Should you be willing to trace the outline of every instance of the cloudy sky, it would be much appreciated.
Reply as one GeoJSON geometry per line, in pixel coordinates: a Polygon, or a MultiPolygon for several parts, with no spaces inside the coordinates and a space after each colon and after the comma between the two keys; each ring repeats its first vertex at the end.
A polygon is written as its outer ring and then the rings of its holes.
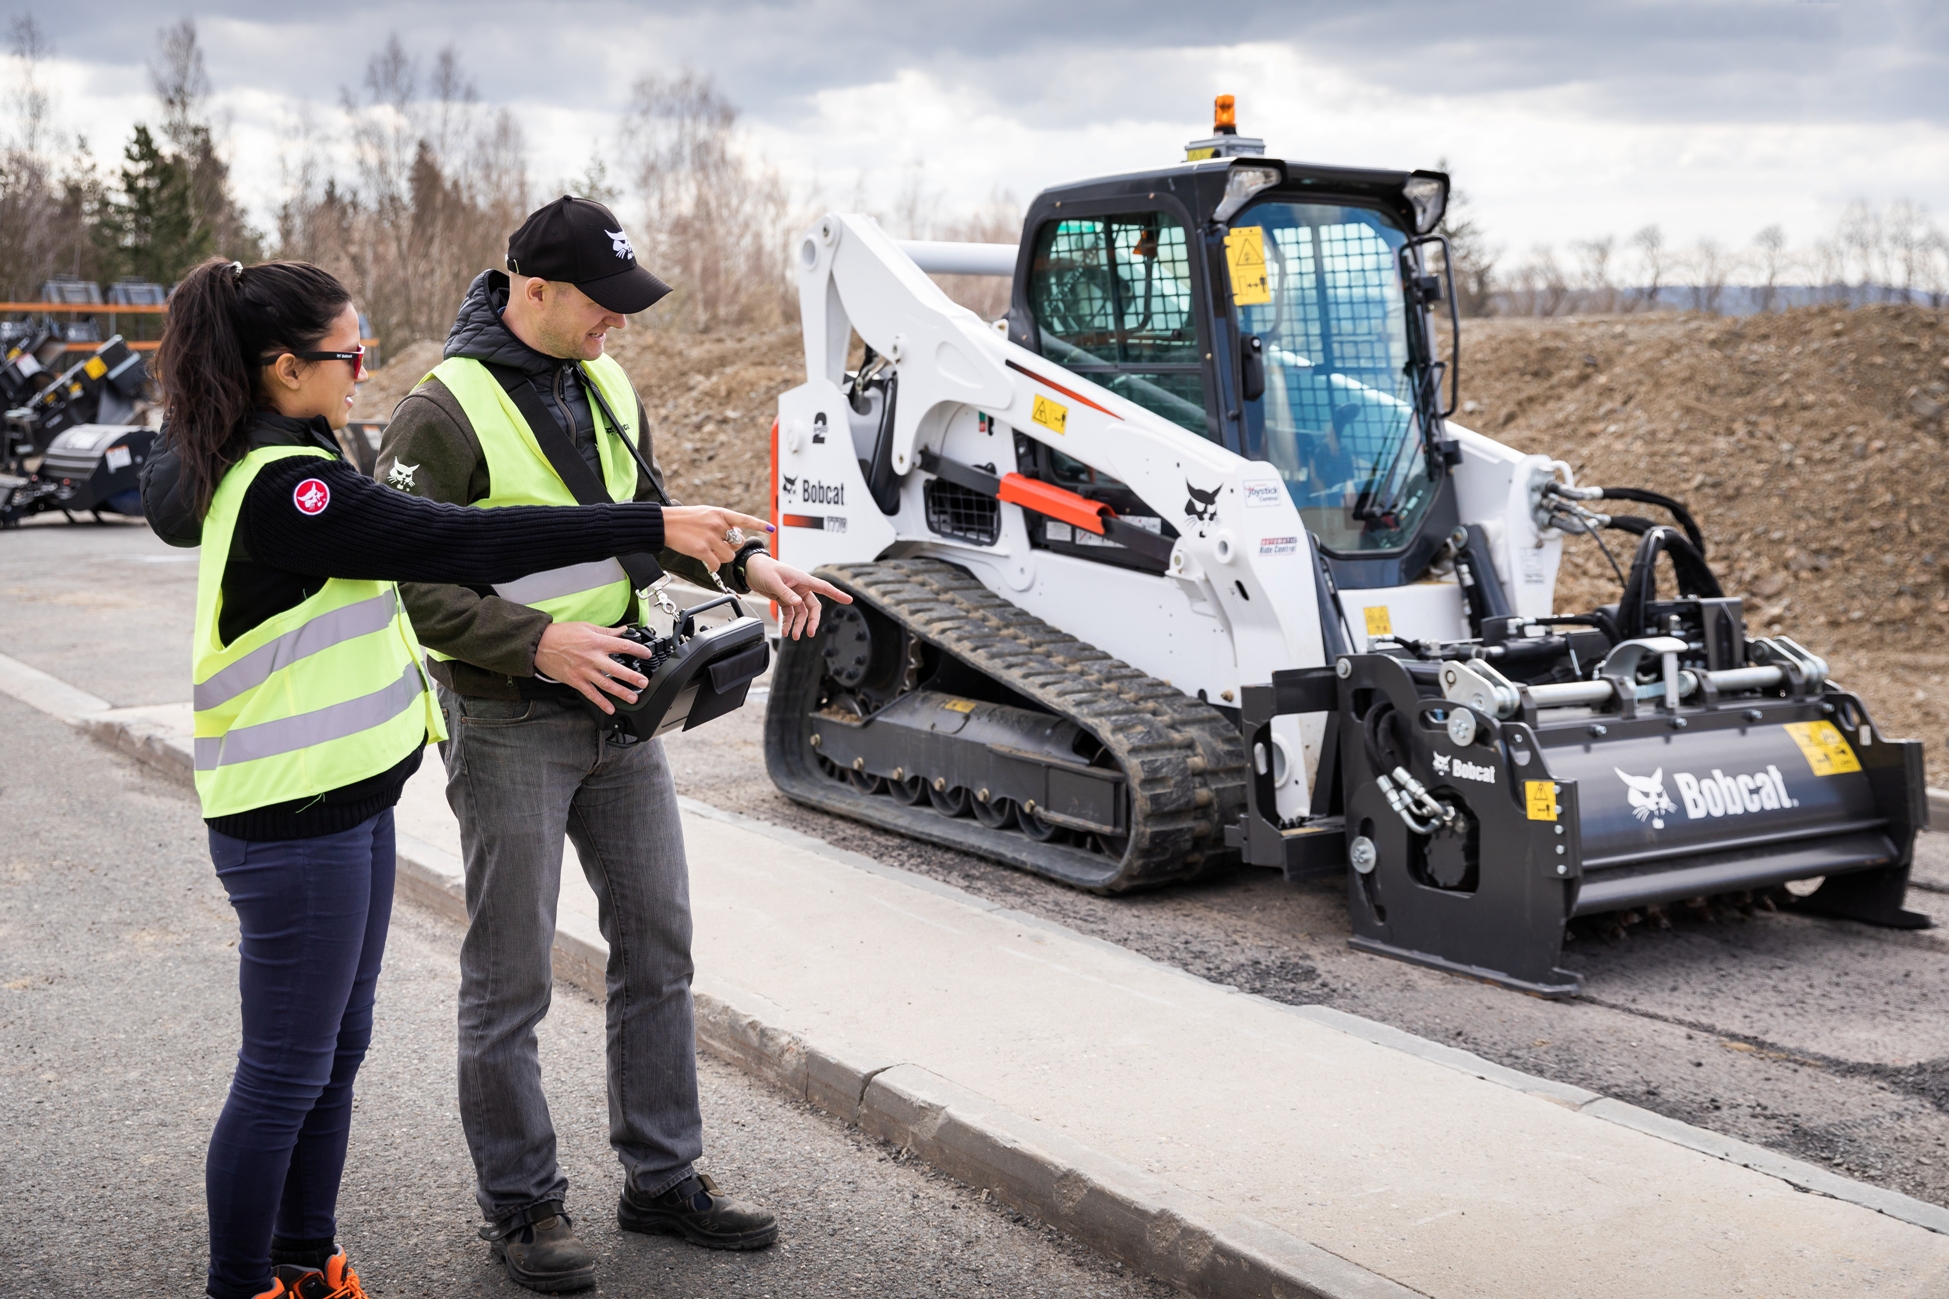
{"type": "Polygon", "coordinates": [[[152,4],[24,5],[0,0],[14,18],[32,12],[52,40],[56,120],[112,157],[135,121],[155,114],[145,71],[158,26],[185,15],[198,22],[240,191],[256,211],[269,212],[280,194],[280,157],[307,102],[315,125],[329,133],[343,89],[357,91],[367,60],[392,32],[425,60],[451,43],[487,103],[509,106],[525,124],[534,175],[545,186],[614,147],[617,117],[637,76],[689,66],[709,74],[742,112],[748,146],[782,170],[800,193],[840,206],[860,192],[884,208],[917,174],[948,216],[1002,191],[1024,201],[1047,183],[1178,161],[1184,140],[1207,133],[1212,95],[1236,94],[1243,128],[1286,158],[1411,168],[1446,158],[1492,238],[1511,253],[1660,222],[1676,244],[1708,235],[1736,245],[1775,221],[1800,245],[1826,234],[1850,199],[1915,199],[1949,220],[1949,5],[1937,0],[1693,0],[1507,0],[1503,4],[1400,0],[1065,3],[826,0],[542,4],[343,1],[270,18],[260,0],[222,0],[179,12],[152,4]]]}

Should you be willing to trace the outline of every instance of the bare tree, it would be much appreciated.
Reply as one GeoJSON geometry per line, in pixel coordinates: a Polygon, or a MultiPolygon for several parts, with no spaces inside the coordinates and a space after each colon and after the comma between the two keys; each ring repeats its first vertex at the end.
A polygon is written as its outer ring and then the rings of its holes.
{"type": "Polygon", "coordinates": [[[43,67],[53,49],[38,21],[29,14],[11,21],[7,97],[12,119],[11,137],[0,154],[0,292],[15,300],[37,297],[40,283],[56,272],[83,273],[99,262],[101,250],[85,220],[100,207],[101,190],[78,149],[65,180],[73,185],[73,222],[64,210],[62,181],[56,179],[50,150],[54,140],[53,100],[43,67]]]}
{"type": "Polygon", "coordinates": [[[1536,269],[1536,282],[1540,297],[1538,314],[1548,316],[1564,314],[1570,305],[1570,286],[1569,281],[1551,245],[1538,245],[1531,255],[1536,269]]]}
{"type": "Polygon", "coordinates": [[[1934,227],[1926,207],[1907,199],[1901,199],[1889,204],[1883,218],[1884,235],[1889,254],[1890,288],[1899,279],[1900,301],[1912,301],[1921,290],[1934,227]]]}
{"type": "Polygon", "coordinates": [[[1759,311],[1771,313],[1777,306],[1780,281],[1787,268],[1787,239],[1783,228],[1777,223],[1763,228],[1753,237],[1757,264],[1762,280],[1758,286],[1759,311]]]}
{"type": "MultiPolygon", "coordinates": [[[[1453,259],[1452,273],[1459,312],[1465,316],[1485,316],[1493,309],[1497,286],[1495,274],[1501,251],[1489,243],[1474,214],[1467,192],[1451,184],[1449,199],[1437,232],[1446,238],[1449,254],[1453,259]]],[[[1447,159],[1440,159],[1436,169],[1446,174],[1450,171],[1447,159]]]]}
{"type": "Polygon", "coordinates": [[[205,126],[205,106],[213,90],[193,19],[183,18],[175,26],[159,29],[156,54],[149,65],[150,82],[163,111],[161,134],[179,153],[188,154],[198,145],[198,134],[205,126]]]}
{"type": "Polygon", "coordinates": [[[1533,246],[1529,254],[1513,271],[1501,296],[1510,312],[1517,315],[1552,316],[1564,313],[1572,306],[1570,283],[1551,245],[1539,243],[1533,246]]]}
{"type": "Polygon", "coordinates": [[[261,253],[261,240],[231,196],[229,164],[222,156],[208,109],[213,89],[194,21],[185,17],[173,26],[158,30],[156,52],[149,65],[150,83],[161,110],[161,135],[172,153],[187,170],[193,195],[194,222],[186,243],[202,244],[202,232],[208,232],[208,245],[231,256],[253,259],[261,253]]]}
{"type": "Polygon", "coordinates": [[[51,140],[53,104],[52,95],[43,77],[43,64],[52,53],[52,46],[32,13],[12,18],[9,26],[12,81],[7,97],[14,134],[12,147],[28,155],[43,159],[51,140]]]}
{"type": "Polygon", "coordinates": [[[350,120],[355,172],[350,185],[327,179],[321,190],[305,145],[291,174],[298,182],[281,215],[280,228],[288,239],[303,242],[352,285],[387,347],[444,336],[470,281],[481,269],[500,264],[506,238],[525,213],[530,196],[520,124],[509,112],[488,113],[452,46],[437,51],[427,74],[394,35],[369,59],[359,95],[342,91],[343,108],[350,120]]]}
{"type": "Polygon", "coordinates": [[[1639,301],[1648,309],[1657,310],[1664,280],[1669,269],[1670,261],[1660,226],[1649,223],[1632,236],[1632,244],[1637,249],[1640,269],[1639,301]]]}
{"type": "Polygon", "coordinates": [[[1837,226],[1836,243],[1847,260],[1854,291],[1859,300],[1868,301],[1877,296],[1887,296],[1890,279],[1884,224],[1880,212],[1866,200],[1856,200],[1848,205],[1837,226]]]}
{"type": "Polygon", "coordinates": [[[933,236],[941,201],[939,192],[928,185],[923,161],[915,157],[903,170],[903,179],[892,208],[881,221],[897,238],[926,239],[933,236]]]}
{"type": "Polygon", "coordinates": [[[1690,294],[1692,310],[1716,314],[1720,309],[1726,284],[1738,267],[1738,261],[1721,243],[1710,237],[1700,237],[1688,261],[1691,274],[1690,294]]]}
{"type": "Polygon", "coordinates": [[[1928,234],[1922,264],[1921,285],[1926,294],[1931,308],[1940,311],[1949,300],[1949,239],[1938,229],[1932,227],[1928,234]]]}
{"type": "Polygon", "coordinates": [[[1847,255],[1837,237],[1816,241],[1810,250],[1808,263],[1819,300],[1826,302],[1847,301],[1849,294],[1847,279],[1847,255]]]}
{"type": "Polygon", "coordinates": [[[1584,296],[1579,306],[1583,310],[1607,313],[1615,310],[1617,294],[1610,267],[1615,244],[1614,236],[1606,236],[1574,242],[1571,246],[1578,259],[1578,282],[1584,296]]]}
{"type": "Polygon", "coordinates": [[[746,158],[736,131],[737,112],[706,76],[688,69],[671,78],[649,74],[637,80],[623,123],[623,147],[643,215],[635,242],[638,258],[672,284],[675,311],[658,313],[658,323],[703,329],[777,325],[787,317],[789,284],[786,278],[789,207],[786,188],[774,170],[746,158]]]}

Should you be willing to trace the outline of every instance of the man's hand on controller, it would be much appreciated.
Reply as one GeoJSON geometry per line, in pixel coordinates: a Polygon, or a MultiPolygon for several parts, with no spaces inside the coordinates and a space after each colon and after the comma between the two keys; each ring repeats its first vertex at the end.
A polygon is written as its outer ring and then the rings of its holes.
{"type": "Polygon", "coordinates": [[[606,714],[613,714],[614,708],[603,693],[633,703],[648,678],[609,657],[614,654],[641,656],[645,646],[618,636],[622,628],[604,628],[588,622],[555,622],[543,630],[534,661],[535,673],[574,687],[606,714]]]}
{"type": "Polygon", "coordinates": [[[766,554],[755,554],[745,563],[745,579],[752,592],[766,597],[778,603],[781,635],[796,639],[803,635],[816,634],[820,620],[820,595],[844,604],[852,603],[851,597],[833,585],[779,561],[766,554]]]}
{"type": "Polygon", "coordinates": [[[704,506],[667,506],[662,511],[666,546],[715,568],[732,561],[742,543],[735,543],[727,537],[732,528],[747,530],[754,538],[772,532],[772,526],[765,520],[723,508],[704,506]]]}

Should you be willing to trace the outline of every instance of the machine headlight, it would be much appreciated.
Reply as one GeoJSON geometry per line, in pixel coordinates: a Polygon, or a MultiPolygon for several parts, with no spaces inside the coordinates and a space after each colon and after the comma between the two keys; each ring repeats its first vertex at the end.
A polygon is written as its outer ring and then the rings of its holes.
{"type": "Polygon", "coordinates": [[[1214,213],[1214,220],[1220,223],[1226,222],[1235,214],[1256,194],[1278,183],[1282,178],[1282,173],[1276,168],[1265,166],[1235,166],[1228,173],[1225,195],[1214,213]]]}
{"type": "Polygon", "coordinates": [[[1404,183],[1403,194],[1415,211],[1415,234],[1424,235],[1432,231],[1440,222],[1444,214],[1449,192],[1449,178],[1441,173],[1417,171],[1404,183]]]}

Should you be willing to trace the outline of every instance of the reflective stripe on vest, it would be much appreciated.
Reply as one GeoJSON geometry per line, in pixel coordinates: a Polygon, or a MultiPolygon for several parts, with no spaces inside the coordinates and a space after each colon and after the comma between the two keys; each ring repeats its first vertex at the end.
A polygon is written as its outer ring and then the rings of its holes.
{"type": "Polygon", "coordinates": [[[418,665],[408,665],[396,682],[373,693],[303,713],[244,727],[235,727],[216,737],[197,737],[194,742],[195,770],[210,771],[232,764],[259,760],[342,739],[385,723],[416,704],[425,690],[418,665]]]}
{"type": "Polygon", "coordinates": [[[384,629],[391,622],[398,607],[397,592],[389,585],[381,594],[364,601],[328,611],[255,650],[194,687],[194,707],[198,710],[211,709],[267,681],[271,674],[303,658],[350,639],[384,629]]]}
{"type": "Polygon", "coordinates": [[[495,584],[492,588],[497,595],[514,602],[535,606],[543,602],[598,589],[619,581],[627,583],[627,574],[618,560],[610,559],[579,564],[535,573],[508,583],[495,584]]]}
{"type": "Polygon", "coordinates": [[[194,774],[205,817],[219,817],[310,797],[370,778],[395,766],[428,740],[445,738],[444,724],[420,659],[420,649],[393,583],[333,578],[297,606],[270,617],[225,646],[218,640],[222,582],[241,505],[251,483],[266,465],[288,456],[331,457],[323,451],[296,446],[255,449],[224,475],[204,523],[197,596],[194,666],[194,774]]]}
{"type": "MultiPolygon", "coordinates": [[[[539,447],[528,424],[493,374],[477,360],[456,357],[445,360],[427,376],[439,379],[464,410],[480,444],[488,467],[489,495],[471,504],[488,508],[513,505],[573,505],[578,503],[539,447]]],[[[627,615],[632,594],[625,570],[613,559],[543,571],[492,587],[499,597],[544,611],[557,621],[588,621],[604,626],[618,625],[627,615]]],[[[621,440],[622,431],[608,429],[598,404],[590,401],[604,484],[610,498],[624,503],[634,498],[638,469],[621,440]]],[[[600,391],[612,411],[636,410],[636,397],[620,365],[607,355],[581,365],[583,376],[600,391]]]]}

